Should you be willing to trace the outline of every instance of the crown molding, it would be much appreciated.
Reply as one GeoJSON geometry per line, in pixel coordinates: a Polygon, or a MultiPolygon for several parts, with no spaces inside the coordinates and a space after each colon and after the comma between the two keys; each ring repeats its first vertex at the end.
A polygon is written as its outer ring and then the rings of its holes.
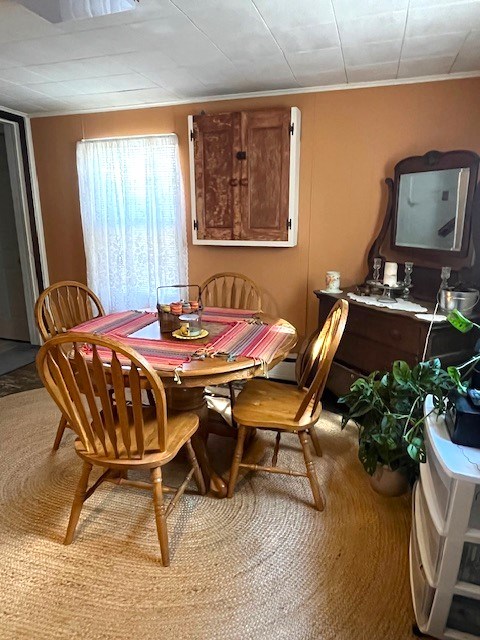
{"type": "Polygon", "coordinates": [[[266,97],[292,95],[372,88],[446,81],[480,77],[480,70],[476,71],[440,75],[378,81],[372,81],[331,85],[317,86],[241,93],[224,95],[204,96],[187,99],[154,103],[138,104],[99,108],[54,111],[48,112],[34,112],[30,114],[17,113],[26,117],[37,118],[60,116],[79,115],[93,113],[101,113],[172,106],[192,104],[193,105],[213,102],[266,97]]]}

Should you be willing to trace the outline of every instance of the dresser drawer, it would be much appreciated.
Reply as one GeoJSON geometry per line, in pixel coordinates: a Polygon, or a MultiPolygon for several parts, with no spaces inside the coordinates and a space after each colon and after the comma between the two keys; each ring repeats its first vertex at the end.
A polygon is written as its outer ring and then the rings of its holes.
{"type": "Polygon", "coordinates": [[[417,353],[420,346],[423,332],[421,323],[399,315],[365,308],[361,308],[356,305],[350,305],[349,313],[346,330],[349,333],[366,338],[372,341],[393,347],[398,350],[409,353],[417,353]]]}
{"type": "Polygon", "coordinates": [[[337,351],[335,359],[349,367],[356,369],[360,372],[367,373],[371,372],[375,370],[384,371],[390,369],[394,360],[404,360],[411,366],[415,365],[418,361],[416,353],[403,351],[400,344],[396,346],[378,342],[364,336],[356,335],[352,332],[345,332],[337,351]]]}

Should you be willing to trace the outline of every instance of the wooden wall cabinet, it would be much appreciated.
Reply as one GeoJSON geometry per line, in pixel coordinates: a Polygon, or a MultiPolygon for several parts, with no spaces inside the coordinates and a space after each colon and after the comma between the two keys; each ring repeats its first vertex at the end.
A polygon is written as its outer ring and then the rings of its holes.
{"type": "Polygon", "coordinates": [[[298,187],[300,136],[300,111],[296,107],[253,111],[247,111],[189,116],[191,200],[193,244],[243,246],[269,246],[288,247],[297,245],[298,213],[298,187]]]}

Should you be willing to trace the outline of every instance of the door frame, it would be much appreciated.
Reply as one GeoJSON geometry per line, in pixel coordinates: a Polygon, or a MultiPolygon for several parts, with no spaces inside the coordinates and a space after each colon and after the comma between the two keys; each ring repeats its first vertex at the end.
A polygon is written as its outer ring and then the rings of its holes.
{"type": "Polygon", "coordinates": [[[4,126],[11,185],[20,257],[23,284],[30,340],[32,344],[41,344],[41,339],[35,322],[34,311],[35,302],[41,292],[48,284],[48,270],[41,213],[33,152],[33,147],[29,119],[23,115],[0,110],[0,123],[4,126]]]}

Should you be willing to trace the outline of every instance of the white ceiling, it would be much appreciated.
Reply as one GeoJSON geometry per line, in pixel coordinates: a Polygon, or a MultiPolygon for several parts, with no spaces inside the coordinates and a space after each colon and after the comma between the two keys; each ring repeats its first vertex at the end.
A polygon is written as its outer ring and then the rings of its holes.
{"type": "Polygon", "coordinates": [[[53,25],[11,0],[0,0],[0,105],[28,113],[67,112],[178,102],[211,96],[401,79],[480,71],[480,0],[142,0],[135,11],[87,20],[53,25]]]}

